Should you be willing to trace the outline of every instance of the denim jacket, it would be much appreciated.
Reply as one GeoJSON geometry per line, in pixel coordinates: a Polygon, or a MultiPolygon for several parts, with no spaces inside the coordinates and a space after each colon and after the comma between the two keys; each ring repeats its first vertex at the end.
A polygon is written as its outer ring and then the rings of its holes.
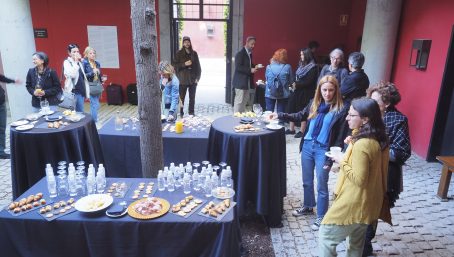
{"type": "Polygon", "coordinates": [[[290,94],[290,92],[289,88],[293,82],[293,75],[291,67],[289,64],[281,64],[276,62],[272,62],[271,64],[266,67],[265,75],[267,83],[266,82],[265,93],[265,97],[273,99],[279,99],[275,96],[271,95],[270,88],[272,86],[273,86],[274,77],[278,75],[279,73],[279,79],[284,88],[284,94],[282,98],[288,98],[290,94]]]}
{"type": "MultiPolygon", "coordinates": [[[[87,79],[89,82],[93,82],[95,75],[88,59],[84,58],[82,61],[82,62],[87,79]]],[[[100,74],[98,74],[98,80],[100,81],[102,74],[101,75],[100,63],[97,61],[95,61],[96,67],[100,72],[100,74]]]]}
{"type": "MultiPolygon", "coordinates": [[[[171,76],[171,81],[167,82],[163,89],[162,90],[162,106],[163,104],[162,110],[164,110],[165,104],[170,104],[169,114],[172,114],[176,112],[179,102],[179,81],[176,75],[171,76]]],[[[160,80],[160,85],[162,85],[162,77],[160,80]]]]}

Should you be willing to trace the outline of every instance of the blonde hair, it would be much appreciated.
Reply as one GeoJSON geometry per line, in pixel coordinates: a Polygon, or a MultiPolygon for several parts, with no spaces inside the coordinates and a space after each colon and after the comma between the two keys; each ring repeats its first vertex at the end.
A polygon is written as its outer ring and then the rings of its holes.
{"type": "Polygon", "coordinates": [[[312,104],[310,108],[310,112],[308,118],[309,119],[311,119],[317,116],[317,110],[319,106],[323,100],[323,97],[321,91],[321,86],[326,83],[329,83],[335,86],[335,94],[331,103],[330,111],[339,111],[343,108],[343,104],[342,97],[340,92],[338,80],[333,76],[331,75],[326,75],[321,78],[317,86],[316,90],[312,104]]]}
{"type": "Polygon", "coordinates": [[[173,76],[175,72],[175,70],[173,66],[167,61],[161,61],[158,66],[159,73],[160,72],[164,74],[167,74],[171,76],[173,76]]]}
{"type": "Polygon", "coordinates": [[[88,55],[90,51],[93,51],[96,55],[96,50],[93,48],[89,46],[87,46],[84,51],[84,58],[88,58],[88,55]]]}

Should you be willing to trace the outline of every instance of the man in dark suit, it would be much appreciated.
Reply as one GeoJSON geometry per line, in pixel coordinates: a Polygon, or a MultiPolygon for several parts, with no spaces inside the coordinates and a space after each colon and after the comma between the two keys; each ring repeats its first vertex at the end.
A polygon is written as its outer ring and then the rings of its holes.
{"type": "Polygon", "coordinates": [[[252,51],[255,45],[256,38],[252,36],[248,36],[246,40],[245,46],[235,55],[235,69],[232,82],[232,86],[235,90],[234,107],[234,112],[244,112],[246,105],[250,99],[249,89],[255,89],[253,78],[254,73],[256,73],[258,69],[252,62],[252,51]]]}
{"type": "MultiPolygon", "coordinates": [[[[0,88],[0,159],[8,159],[10,158],[10,154],[5,153],[5,140],[6,134],[5,136],[6,120],[6,114],[7,116],[6,109],[5,100],[6,98],[5,91],[1,85],[0,88]]],[[[0,82],[9,83],[21,83],[21,81],[17,79],[16,80],[10,79],[6,77],[2,74],[0,74],[0,82]]]]}

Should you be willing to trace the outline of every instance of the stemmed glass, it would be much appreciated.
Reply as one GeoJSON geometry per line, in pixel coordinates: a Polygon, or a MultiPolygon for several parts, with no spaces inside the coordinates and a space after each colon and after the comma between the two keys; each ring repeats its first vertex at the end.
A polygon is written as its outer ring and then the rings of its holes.
{"type": "Polygon", "coordinates": [[[261,125],[260,120],[260,118],[262,114],[263,110],[260,104],[254,104],[253,106],[253,110],[256,115],[257,119],[256,122],[257,120],[257,125],[261,125]]]}
{"type": "Polygon", "coordinates": [[[132,130],[136,130],[137,128],[136,123],[138,122],[138,118],[135,116],[131,116],[131,118],[130,118],[132,122],[132,130]]]}
{"type": "Polygon", "coordinates": [[[197,170],[198,173],[198,167],[200,167],[200,163],[194,163],[192,164],[195,170],[197,170]]]}
{"type": "Polygon", "coordinates": [[[66,161],[61,161],[57,163],[59,165],[57,169],[59,170],[57,172],[58,176],[58,180],[57,187],[58,185],[57,191],[59,196],[63,197],[67,196],[68,192],[68,188],[66,170],[66,161]]]}
{"type": "Polygon", "coordinates": [[[210,162],[206,160],[204,161],[202,161],[202,163],[203,167],[204,167],[208,168],[208,164],[210,164],[210,162]]]}

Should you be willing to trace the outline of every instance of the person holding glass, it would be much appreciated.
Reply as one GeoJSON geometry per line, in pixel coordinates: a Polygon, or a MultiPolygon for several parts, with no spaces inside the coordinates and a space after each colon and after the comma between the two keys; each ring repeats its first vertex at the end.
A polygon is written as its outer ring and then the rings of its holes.
{"type": "Polygon", "coordinates": [[[179,81],[176,75],[175,76],[175,71],[172,65],[167,61],[161,61],[158,67],[159,73],[161,77],[160,79],[160,83],[162,91],[162,111],[167,114],[167,121],[174,121],[177,115],[176,113],[179,102],[179,81]]]}
{"type": "Polygon", "coordinates": [[[28,92],[32,95],[32,106],[35,112],[39,112],[41,107],[41,102],[47,102],[49,106],[49,109],[53,111],[57,110],[57,107],[60,102],[59,96],[61,96],[62,92],[60,81],[57,75],[56,71],[48,67],[49,59],[46,53],[42,52],[37,52],[32,55],[32,61],[35,67],[28,70],[26,78],[26,88],[28,92]]]}
{"type": "Polygon", "coordinates": [[[348,110],[348,106],[344,105],[337,80],[334,76],[323,76],[319,82],[313,99],[309,103],[303,110],[293,114],[283,113],[273,114],[269,117],[272,119],[278,118],[285,121],[301,122],[301,126],[303,126],[305,131],[300,144],[304,198],[302,207],[298,208],[292,212],[293,216],[309,215],[314,214],[314,207],[317,207],[317,217],[311,228],[317,231],[328,209],[329,199],[328,185],[329,173],[332,163],[325,155],[329,148],[334,146],[341,147],[344,145],[344,140],[349,131],[345,118],[348,110]],[[317,201],[315,201],[314,186],[314,167],[317,180],[317,201]]]}
{"type": "Polygon", "coordinates": [[[90,98],[90,91],[89,86],[82,63],[81,62],[82,57],[79,51],[79,46],[76,44],[69,44],[67,48],[68,54],[68,58],[64,61],[63,65],[65,80],[65,85],[64,90],[67,92],[71,92],[75,94],[76,102],[76,108],[75,108],[77,112],[84,112],[84,104],[85,98],[90,98]]]}
{"type": "MultiPolygon", "coordinates": [[[[295,80],[292,85],[293,93],[289,98],[288,107],[287,112],[292,113],[300,111],[307,105],[314,95],[317,84],[318,73],[318,69],[317,65],[314,60],[312,54],[311,49],[307,48],[308,49],[300,49],[300,60],[297,69],[295,73],[295,80]]],[[[301,138],[303,135],[303,127],[296,134],[295,127],[295,122],[289,122],[289,129],[286,130],[285,134],[295,135],[294,138],[301,138]]]]}
{"type": "MultiPolygon", "coordinates": [[[[87,78],[88,82],[92,82],[102,84],[108,78],[101,73],[100,63],[94,59],[96,59],[96,51],[91,46],[87,46],[84,51],[84,58],[82,62],[84,69],[85,74],[87,78]]],[[[99,100],[101,96],[102,92],[95,94],[94,92],[90,92],[90,113],[94,121],[97,122],[98,120],[99,100]]]]}
{"type": "Polygon", "coordinates": [[[385,126],[383,122],[378,104],[373,99],[365,98],[360,98],[352,101],[347,118],[349,128],[353,130],[352,136],[347,139],[348,147],[344,155],[334,155],[330,157],[341,166],[334,192],[335,200],[322,221],[319,232],[319,246],[320,256],[337,256],[336,246],[347,238],[346,256],[362,256],[363,249],[367,227],[379,218],[386,190],[389,155],[389,144],[385,126]]]}

